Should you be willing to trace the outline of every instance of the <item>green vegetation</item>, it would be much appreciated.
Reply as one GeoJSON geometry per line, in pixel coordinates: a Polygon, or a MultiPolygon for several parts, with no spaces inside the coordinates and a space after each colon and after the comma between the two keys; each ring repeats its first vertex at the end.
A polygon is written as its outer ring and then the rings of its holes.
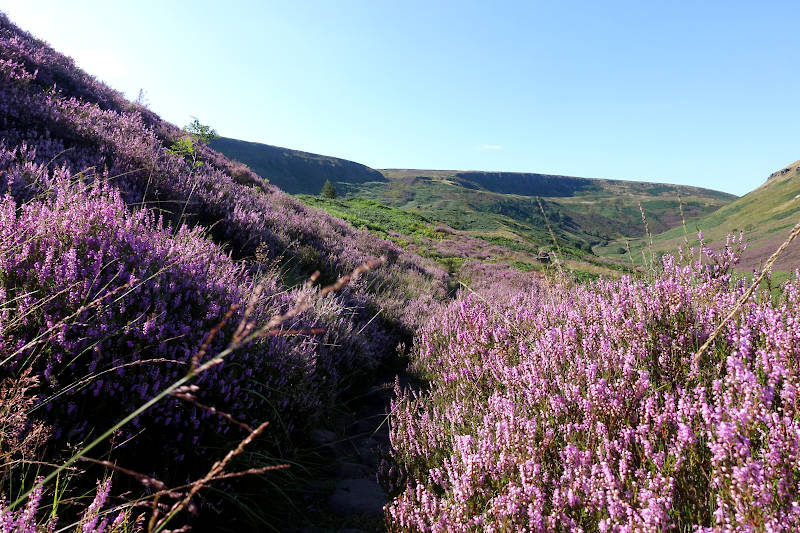
{"type": "Polygon", "coordinates": [[[327,199],[337,199],[337,192],[335,186],[329,181],[331,180],[326,180],[320,192],[320,196],[327,199]]]}
{"type": "MultiPolygon", "coordinates": [[[[630,243],[631,257],[635,263],[642,264],[642,251],[647,256],[673,251],[682,246],[699,246],[698,230],[702,230],[705,243],[715,248],[724,244],[727,234],[743,232],[749,247],[744,253],[739,268],[745,271],[757,268],[783,241],[791,228],[800,220],[800,160],[775,173],[759,188],[712,213],[698,219],[687,222],[685,232],[681,225],[655,235],[652,253],[646,238],[633,239],[630,243]]],[[[792,244],[774,266],[776,270],[792,270],[800,264],[800,246],[792,244]]],[[[594,249],[598,253],[606,257],[630,260],[626,257],[624,240],[618,239],[594,249]]]]}
{"type": "Polygon", "coordinates": [[[193,120],[186,126],[183,129],[188,135],[176,138],[167,149],[168,152],[179,156],[187,160],[191,165],[192,169],[196,169],[203,165],[203,161],[199,156],[195,144],[199,142],[207,145],[213,140],[219,137],[214,129],[207,125],[200,123],[198,119],[193,116],[193,120]]]}
{"type": "Polygon", "coordinates": [[[386,238],[391,238],[391,233],[412,236],[435,237],[435,232],[430,220],[420,215],[384,205],[374,200],[355,198],[328,198],[319,196],[301,195],[297,198],[307,205],[327,212],[350,223],[354,227],[368,230],[386,238]]]}
{"type": "Polygon", "coordinates": [[[559,240],[575,248],[586,250],[590,247],[621,236],[642,235],[643,231],[638,205],[642,203],[648,211],[652,231],[662,231],[679,224],[678,193],[683,197],[687,217],[694,218],[709,213],[733,199],[731,195],[699,188],[646,183],[514,173],[491,173],[444,171],[386,170],[382,172],[389,182],[360,184],[358,194],[376,199],[388,205],[418,210],[430,218],[481,236],[517,236],[540,245],[550,241],[536,198],[541,196],[546,213],[559,240]]]}
{"type": "MultiPolygon", "coordinates": [[[[542,236],[542,246],[521,238],[498,235],[473,235],[468,231],[454,229],[433,220],[415,210],[408,210],[388,206],[371,199],[357,198],[342,198],[332,199],[309,195],[300,195],[296,197],[307,205],[324,211],[346,221],[354,227],[372,232],[437,263],[439,267],[452,275],[457,275],[465,261],[469,260],[486,263],[503,263],[523,272],[542,271],[549,267],[537,259],[539,251],[549,252],[556,250],[550,236],[542,236]]],[[[622,272],[631,271],[628,266],[615,261],[596,257],[585,251],[562,243],[560,247],[568,272],[580,280],[596,279],[600,274],[615,277],[622,272]]]]}
{"type": "Polygon", "coordinates": [[[184,127],[184,131],[190,134],[194,139],[207,145],[219,136],[215,130],[209,126],[201,123],[199,121],[196,117],[191,117],[194,119],[188,125],[184,127]]]}

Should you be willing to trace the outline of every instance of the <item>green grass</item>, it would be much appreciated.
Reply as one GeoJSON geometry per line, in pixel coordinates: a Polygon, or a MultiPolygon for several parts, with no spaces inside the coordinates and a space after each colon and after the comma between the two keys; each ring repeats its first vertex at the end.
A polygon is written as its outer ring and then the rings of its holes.
{"type": "Polygon", "coordinates": [[[328,199],[317,196],[299,195],[298,199],[308,206],[324,210],[330,214],[346,221],[356,228],[362,228],[378,234],[384,237],[390,237],[389,232],[410,236],[420,236],[432,238],[436,236],[433,222],[425,216],[404,210],[387,206],[374,200],[360,198],[328,199]]]}
{"type": "MultiPolygon", "coordinates": [[[[496,263],[504,263],[523,272],[542,271],[544,267],[536,258],[540,250],[547,251],[559,251],[561,260],[567,261],[567,271],[579,281],[589,281],[602,275],[615,276],[632,270],[627,263],[594,256],[586,250],[588,246],[581,240],[564,238],[563,234],[557,234],[558,247],[553,243],[552,238],[546,230],[533,230],[533,236],[524,230],[531,229],[510,219],[481,220],[471,224],[472,217],[487,219],[486,214],[474,212],[460,220],[449,220],[447,211],[438,211],[438,218],[432,218],[437,212],[433,210],[425,210],[415,206],[402,208],[389,206],[373,199],[353,197],[349,198],[327,199],[319,196],[300,195],[296,197],[310,207],[321,209],[347,222],[357,228],[365,229],[434,261],[444,270],[453,276],[467,259],[496,263]],[[485,247],[479,247],[484,258],[449,255],[440,244],[455,243],[471,238],[473,243],[486,242],[485,247]],[[445,223],[456,229],[452,232],[444,231],[440,223],[445,223]],[[494,231],[474,230],[489,227],[494,231]]],[[[549,219],[552,214],[552,206],[549,202],[545,207],[549,219]]],[[[540,223],[544,226],[543,218],[540,223]]]]}
{"type": "MultiPolygon", "coordinates": [[[[697,231],[702,230],[706,243],[716,246],[724,242],[728,234],[737,234],[742,230],[750,248],[745,252],[741,269],[748,270],[755,268],[773,252],[782,241],[783,237],[800,219],[800,161],[786,168],[784,172],[770,179],[757,189],[712,213],[698,219],[687,221],[686,230],[689,246],[698,246],[697,231]]],[[[684,245],[684,228],[679,226],[654,235],[653,250],[656,254],[672,252],[684,245]]],[[[595,247],[596,253],[608,257],[628,260],[625,253],[619,253],[625,246],[624,240],[616,239],[605,245],[595,247]]],[[[800,248],[793,246],[776,263],[775,271],[793,269],[799,264],[800,248]]],[[[649,242],[642,237],[630,240],[632,256],[635,263],[642,264],[641,252],[649,253],[649,242]]]]}
{"type": "Polygon", "coordinates": [[[380,171],[341,159],[230,139],[219,139],[211,145],[228,156],[243,162],[258,173],[291,194],[317,194],[326,178],[334,183],[340,197],[373,200],[386,207],[399,208],[406,214],[383,212],[384,218],[368,211],[382,209],[374,204],[316,204],[310,199],[306,202],[343,218],[352,224],[385,235],[389,230],[411,236],[425,232],[413,225],[440,222],[482,238],[502,237],[517,242],[528,242],[534,249],[552,242],[536,197],[540,197],[553,230],[562,246],[587,251],[624,236],[637,237],[644,233],[638,206],[642,204],[647,213],[651,231],[659,233],[679,225],[678,195],[682,196],[687,219],[703,217],[735,199],[732,195],[700,188],[665,184],[571,177],[529,173],[389,169],[380,171]],[[418,215],[421,220],[413,220],[411,215],[418,215]]]}

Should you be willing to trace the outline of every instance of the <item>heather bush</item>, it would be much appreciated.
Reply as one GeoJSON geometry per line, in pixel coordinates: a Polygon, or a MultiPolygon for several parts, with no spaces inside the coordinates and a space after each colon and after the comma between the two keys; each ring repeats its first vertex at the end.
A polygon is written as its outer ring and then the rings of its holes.
{"type": "MultiPolygon", "coordinates": [[[[129,210],[116,190],[105,184],[85,185],[63,171],[39,175],[49,192],[47,197],[19,205],[7,194],[0,202],[0,353],[5,354],[1,374],[9,376],[32,368],[42,383],[44,398],[33,409],[47,412],[57,440],[80,440],[99,427],[107,426],[183,375],[211,331],[233,305],[244,306],[255,283],[243,269],[203,236],[199,229],[165,227],[150,210],[129,210]]],[[[214,367],[198,378],[202,401],[249,423],[279,416],[286,438],[313,421],[313,416],[347,388],[354,372],[374,368],[381,358],[378,349],[386,335],[364,315],[364,302],[349,309],[333,298],[326,298],[307,314],[284,326],[297,330],[322,329],[322,334],[272,337],[236,351],[225,364],[214,367]]],[[[140,451],[146,441],[166,452],[157,456],[166,462],[181,461],[186,453],[202,451],[197,445],[232,431],[231,424],[207,411],[171,399],[153,408],[120,434],[123,441],[146,430],[135,443],[140,451]]],[[[288,308],[303,292],[283,290],[272,276],[259,279],[262,295],[253,312],[253,320],[264,321],[288,308]]],[[[237,311],[206,350],[211,356],[225,346],[238,319],[237,311]]]]}
{"type": "Polygon", "coordinates": [[[423,392],[399,392],[392,411],[391,435],[395,465],[387,464],[382,474],[385,485],[397,495],[387,510],[396,529],[434,531],[664,531],[706,530],[743,531],[796,531],[800,526],[800,416],[796,397],[800,379],[800,273],[785,286],[780,297],[755,292],[700,359],[694,354],[744,293],[747,285],[730,272],[741,244],[735,240],[723,252],[697,251],[684,261],[667,256],[654,279],[599,280],[584,286],[561,282],[539,283],[502,301],[469,295],[455,302],[422,329],[414,345],[412,366],[430,382],[423,392]]]}
{"type": "Polygon", "coordinates": [[[506,301],[519,292],[525,292],[538,285],[541,279],[541,275],[534,272],[523,272],[504,263],[486,263],[475,261],[466,261],[455,275],[462,283],[466,291],[478,293],[481,297],[495,302],[506,301]]]}

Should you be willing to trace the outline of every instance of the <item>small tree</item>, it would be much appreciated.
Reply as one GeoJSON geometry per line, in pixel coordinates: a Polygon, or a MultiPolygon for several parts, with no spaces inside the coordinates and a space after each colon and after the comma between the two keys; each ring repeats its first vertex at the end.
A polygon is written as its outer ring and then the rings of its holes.
{"type": "Polygon", "coordinates": [[[337,192],[335,186],[329,181],[331,180],[326,180],[321,190],[320,195],[324,198],[333,199],[337,198],[337,192]]]}
{"type": "Polygon", "coordinates": [[[194,143],[199,142],[207,145],[211,140],[220,137],[214,129],[207,125],[201,124],[196,117],[192,117],[194,120],[182,129],[189,134],[183,137],[176,138],[168,148],[168,151],[185,159],[190,163],[193,169],[199,168],[204,163],[199,157],[194,143]]]}
{"type": "Polygon", "coordinates": [[[207,145],[210,141],[219,137],[217,133],[214,129],[207,125],[201,124],[196,117],[192,117],[194,120],[182,129],[193,136],[197,140],[207,145]]]}

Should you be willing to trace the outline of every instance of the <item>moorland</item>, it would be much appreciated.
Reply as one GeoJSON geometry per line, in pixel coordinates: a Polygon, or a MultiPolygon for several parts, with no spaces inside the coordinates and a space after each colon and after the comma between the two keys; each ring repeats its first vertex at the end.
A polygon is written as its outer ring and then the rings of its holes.
{"type": "Polygon", "coordinates": [[[479,171],[375,169],[341,159],[224,138],[197,120],[181,128],[104,84],[62,54],[0,16],[0,532],[253,531],[795,531],[800,529],[800,328],[798,256],[800,177],[797,163],[772,174],[761,187],[742,197],[690,186],[538,174],[479,171]]]}

